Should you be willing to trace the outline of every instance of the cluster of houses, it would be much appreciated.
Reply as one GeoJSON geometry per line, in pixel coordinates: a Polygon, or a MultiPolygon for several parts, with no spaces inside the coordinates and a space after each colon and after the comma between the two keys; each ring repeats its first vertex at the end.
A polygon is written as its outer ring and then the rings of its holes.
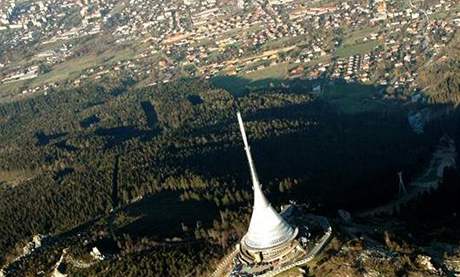
{"type": "MultiPolygon", "coordinates": [[[[0,32],[3,47],[13,49],[8,51],[28,49],[32,46],[44,45],[48,47],[35,54],[30,64],[17,66],[5,56],[0,62],[0,67],[5,69],[0,74],[0,84],[36,78],[39,73],[38,64],[45,63],[49,66],[65,61],[72,56],[71,48],[73,47],[71,40],[77,40],[85,36],[98,34],[101,30],[101,15],[103,10],[107,10],[114,5],[104,1],[93,1],[81,0],[77,1],[69,0],[47,0],[26,2],[22,1],[17,4],[15,0],[11,0],[8,4],[0,7],[0,32]],[[81,21],[77,27],[66,22],[67,18],[75,16],[81,21]]],[[[40,91],[40,87],[26,89],[23,93],[40,91]]]]}
{"type": "MultiPolygon", "coordinates": [[[[131,0],[124,2],[113,0],[43,0],[32,2],[11,0],[0,5],[0,33],[5,47],[11,49],[20,46],[42,45],[46,50],[36,53],[33,62],[18,69],[12,61],[0,59],[0,83],[34,78],[40,74],[36,63],[45,63],[51,67],[76,57],[73,51],[84,36],[103,37],[104,42],[119,48],[143,45],[137,52],[115,63],[92,65],[84,68],[79,77],[65,82],[79,87],[86,80],[96,80],[106,76],[114,76],[127,72],[137,79],[146,79],[151,84],[170,81],[183,74],[206,78],[222,74],[242,76],[281,64],[288,65],[290,78],[314,78],[325,77],[363,83],[374,81],[381,85],[390,86],[396,90],[416,90],[417,69],[420,64],[437,59],[460,26],[460,11],[454,0],[439,0],[427,9],[401,5],[398,1],[376,0],[365,2],[352,0],[313,6],[309,2],[294,0],[274,0],[262,5],[259,1],[237,0],[233,1],[205,0],[161,1],[131,0]],[[339,49],[347,47],[356,49],[347,54],[338,54],[339,49]],[[77,18],[76,24],[70,24],[65,18],[77,18]],[[448,13],[450,17],[444,18],[438,15],[448,13]],[[355,38],[346,37],[358,33],[355,38]]],[[[41,90],[41,86],[27,90],[33,92],[41,90]]]]}
{"type": "Polygon", "coordinates": [[[369,82],[369,78],[370,74],[369,70],[373,62],[370,57],[372,56],[366,53],[362,56],[358,54],[351,56],[347,59],[339,59],[336,61],[334,69],[331,75],[331,79],[336,79],[340,78],[349,81],[356,81],[360,82],[365,83],[369,82]]]}
{"type": "Polygon", "coordinates": [[[0,31],[10,31],[13,33],[5,43],[13,47],[32,42],[42,34],[49,33],[53,27],[58,30],[60,26],[53,26],[53,23],[66,16],[66,12],[75,5],[74,1],[63,1],[56,6],[56,1],[46,0],[28,3],[10,0],[9,5],[6,10],[1,12],[0,19],[0,31]]]}
{"type": "Polygon", "coordinates": [[[7,76],[0,80],[0,83],[9,83],[15,81],[32,79],[38,76],[39,67],[35,65],[24,69],[22,68],[21,68],[15,71],[14,71],[7,76]]]}
{"type": "MultiPolygon", "coordinates": [[[[319,63],[307,68],[302,68],[303,76],[310,79],[322,76],[334,79],[340,78],[350,82],[360,82],[367,83],[373,80],[378,84],[390,87],[392,91],[415,91],[419,89],[416,82],[417,78],[417,70],[420,64],[443,58],[440,54],[445,46],[453,37],[459,26],[460,10],[456,12],[455,17],[446,19],[433,17],[438,13],[445,13],[454,8],[454,2],[443,1],[427,10],[406,9],[398,12],[394,2],[387,4],[381,0],[370,4],[369,10],[375,10],[374,16],[370,17],[369,26],[377,27],[379,31],[367,33],[356,41],[356,47],[374,40],[377,46],[360,53],[351,55],[347,57],[333,57],[330,63],[323,64],[319,63]],[[380,22],[375,18],[385,18],[380,22]]],[[[291,77],[302,77],[297,67],[291,73],[291,77]]],[[[357,29],[355,24],[347,24],[348,20],[338,23],[342,26],[350,26],[357,29]]],[[[338,10],[346,11],[350,5],[344,3],[338,10]]],[[[365,8],[359,9],[354,10],[360,10],[364,14],[370,14],[365,8]]],[[[358,16],[354,19],[360,21],[364,20],[358,16]]]]}

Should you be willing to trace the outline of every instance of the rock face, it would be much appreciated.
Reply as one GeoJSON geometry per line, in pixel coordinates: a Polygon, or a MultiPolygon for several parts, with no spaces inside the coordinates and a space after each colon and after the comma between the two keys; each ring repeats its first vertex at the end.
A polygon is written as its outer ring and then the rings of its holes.
{"type": "MultiPolygon", "coordinates": [[[[360,230],[360,236],[351,236],[347,233],[338,233],[323,252],[326,253],[316,265],[309,268],[309,273],[314,276],[365,276],[369,277],[378,276],[398,276],[403,272],[409,276],[451,276],[460,277],[460,248],[455,245],[440,243],[423,246],[414,247],[408,244],[393,233],[391,235],[377,236],[382,231],[377,231],[376,225],[368,225],[353,223],[354,230],[360,230]]],[[[387,225],[387,229],[391,229],[391,225],[387,225]]],[[[389,231],[384,231],[386,235],[389,231]]],[[[339,226],[338,231],[342,230],[339,226]]]]}
{"type": "Polygon", "coordinates": [[[67,252],[67,251],[68,250],[64,249],[61,256],[59,260],[56,264],[53,271],[51,276],[54,277],[65,277],[68,275],[63,273],[60,270],[61,266],[67,252]]]}
{"type": "Polygon", "coordinates": [[[32,239],[32,241],[34,244],[35,248],[41,247],[42,245],[42,240],[47,237],[44,236],[39,234],[38,235],[34,235],[32,239]]]}
{"type": "Polygon", "coordinates": [[[46,239],[50,239],[45,235],[37,234],[32,237],[31,241],[27,242],[23,248],[22,247],[22,252],[17,256],[10,262],[6,264],[5,264],[3,268],[0,268],[0,277],[3,277],[7,275],[7,274],[10,275],[9,268],[12,265],[17,262],[27,258],[35,251],[43,246],[43,244],[50,242],[46,239]]]}
{"type": "Polygon", "coordinates": [[[418,255],[416,259],[416,263],[423,269],[433,274],[438,273],[438,271],[433,265],[431,262],[431,257],[426,256],[422,255],[418,255]]]}
{"type": "Polygon", "coordinates": [[[94,259],[99,260],[104,260],[104,254],[103,256],[97,247],[93,247],[91,252],[90,253],[90,254],[94,259]]]}
{"type": "Polygon", "coordinates": [[[24,246],[22,255],[21,255],[15,259],[17,260],[21,258],[29,255],[34,251],[42,246],[47,237],[47,236],[39,234],[33,236],[31,241],[26,244],[26,246],[24,246]]]}
{"type": "Polygon", "coordinates": [[[459,256],[449,257],[444,260],[444,264],[447,269],[452,274],[456,277],[460,277],[460,254],[459,256]]]}

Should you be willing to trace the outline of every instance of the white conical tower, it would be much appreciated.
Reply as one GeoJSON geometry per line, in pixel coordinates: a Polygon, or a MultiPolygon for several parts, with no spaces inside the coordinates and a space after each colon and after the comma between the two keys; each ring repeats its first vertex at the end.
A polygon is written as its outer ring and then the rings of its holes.
{"type": "Polygon", "coordinates": [[[254,206],[249,228],[243,239],[243,243],[247,246],[254,249],[267,249],[277,246],[293,239],[296,235],[295,231],[275,210],[270,204],[263,193],[258,179],[248,143],[241,115],[238,111],[237,115],[240,129],[242,135],[251,175],[252,179],[254,195],[254,206]]]}

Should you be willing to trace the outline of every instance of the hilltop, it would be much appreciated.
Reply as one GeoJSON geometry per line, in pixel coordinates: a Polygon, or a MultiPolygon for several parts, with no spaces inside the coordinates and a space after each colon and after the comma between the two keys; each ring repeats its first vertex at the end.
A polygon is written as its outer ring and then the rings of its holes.
{"type": "MultiPolygon", "coordinates": [[[[447,134],[459,146],[458,112],[440,113],[425,123],[422,133],[415,132],[407,118],[412,109],[441,109],[433,105],[417,107],[382,99],[378,105],[349,109],[350,98],[363,103],[382,96],[377,89],[344,84],[338,86],[348,93],[341,96],[317,96],[308,89],[309,83],[291,83],[285,80],[285,89],[249,90],[236,96],[203,80],[184,80],[148,89],[137,89],[124,82],[108,86],[94,85],[68,91],[58,91],[0,106],[2,148],[1,152],[0,221],[2,264],[10,264],[7,273],[19,272],[30,274],[49,272],[58,261],[63,249],[68,249],[64,262],[80,261],[94,264],[89,252],[96,246],[105,258],[86,269],[67,265],[67,272],[86,275],[98,272],[101,276],[130,271],[145,275],[155,272],[177,276],[187,272],[198,275],[208,272],[245,232],[251,205],[251,188],[234,115],[236,106],[245,116],[261,180],[274,204],[281,205],[290,200],[308,204],[308,211],[336,218],[338,209],[346,209],[353,214],[385,204],[398,196],[397,172],[402,171],[407,184],[423,175],[442,136],[447,134]],[[12,262],[22,252],[23,246],[38,234],[48,235],[42,247],[25,258],[12,262]],[[368,88],[370,95],[362,94],[368,88]]],[[[437,191],[409,203],[401,212],[390,217],[382,215],[381,219],[389,224],[370,236],[384,245],[384,230],[394,235],[394,240],[416,249],[438,243],[454,244],[458,241],[455,216],[458,170],[437,179],[450,185],[440,186],[437,191]],[[406,237],[409,229],[414,237],[406,237]]],[[[337,223],[337,245],[349,245],[355,236],[342,231],[346,224],[337,223]]],[[[317,270],[324,270],[338,257],[323,260],[317,270]]],[[[374,226],[373,220],[362,219],[364,226],[374,226]]],[[[417,256],[408,254],[413,264],[417,256]]],[[[337,256],[331,249],[327,255],[337,256]]],[[[414,251],[418,255],[426,252],[420,250],[414,251]]],[[[367,234],[364,229],[358,233],[367,234]]]]}

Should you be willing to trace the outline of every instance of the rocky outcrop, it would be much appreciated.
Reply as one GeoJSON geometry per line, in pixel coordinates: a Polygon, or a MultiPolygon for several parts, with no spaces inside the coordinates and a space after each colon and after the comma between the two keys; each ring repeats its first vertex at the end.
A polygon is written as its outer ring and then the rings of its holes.
{"type": "Polygon", "coordinates": [[[451,274],[456,277],[460,277],[460,252],[458,255],[447,257],[444,260],[443,264],[449,272],[451,274]]]}
{"type": "Polygon", "coordinates": [[[429,272],[433,274],[436,274],[440,272],[433,266],[433,265],[431,261],[431,257],[423,255],[417,255],[416,260],[417,265],[422,269],[429,272]]]}

